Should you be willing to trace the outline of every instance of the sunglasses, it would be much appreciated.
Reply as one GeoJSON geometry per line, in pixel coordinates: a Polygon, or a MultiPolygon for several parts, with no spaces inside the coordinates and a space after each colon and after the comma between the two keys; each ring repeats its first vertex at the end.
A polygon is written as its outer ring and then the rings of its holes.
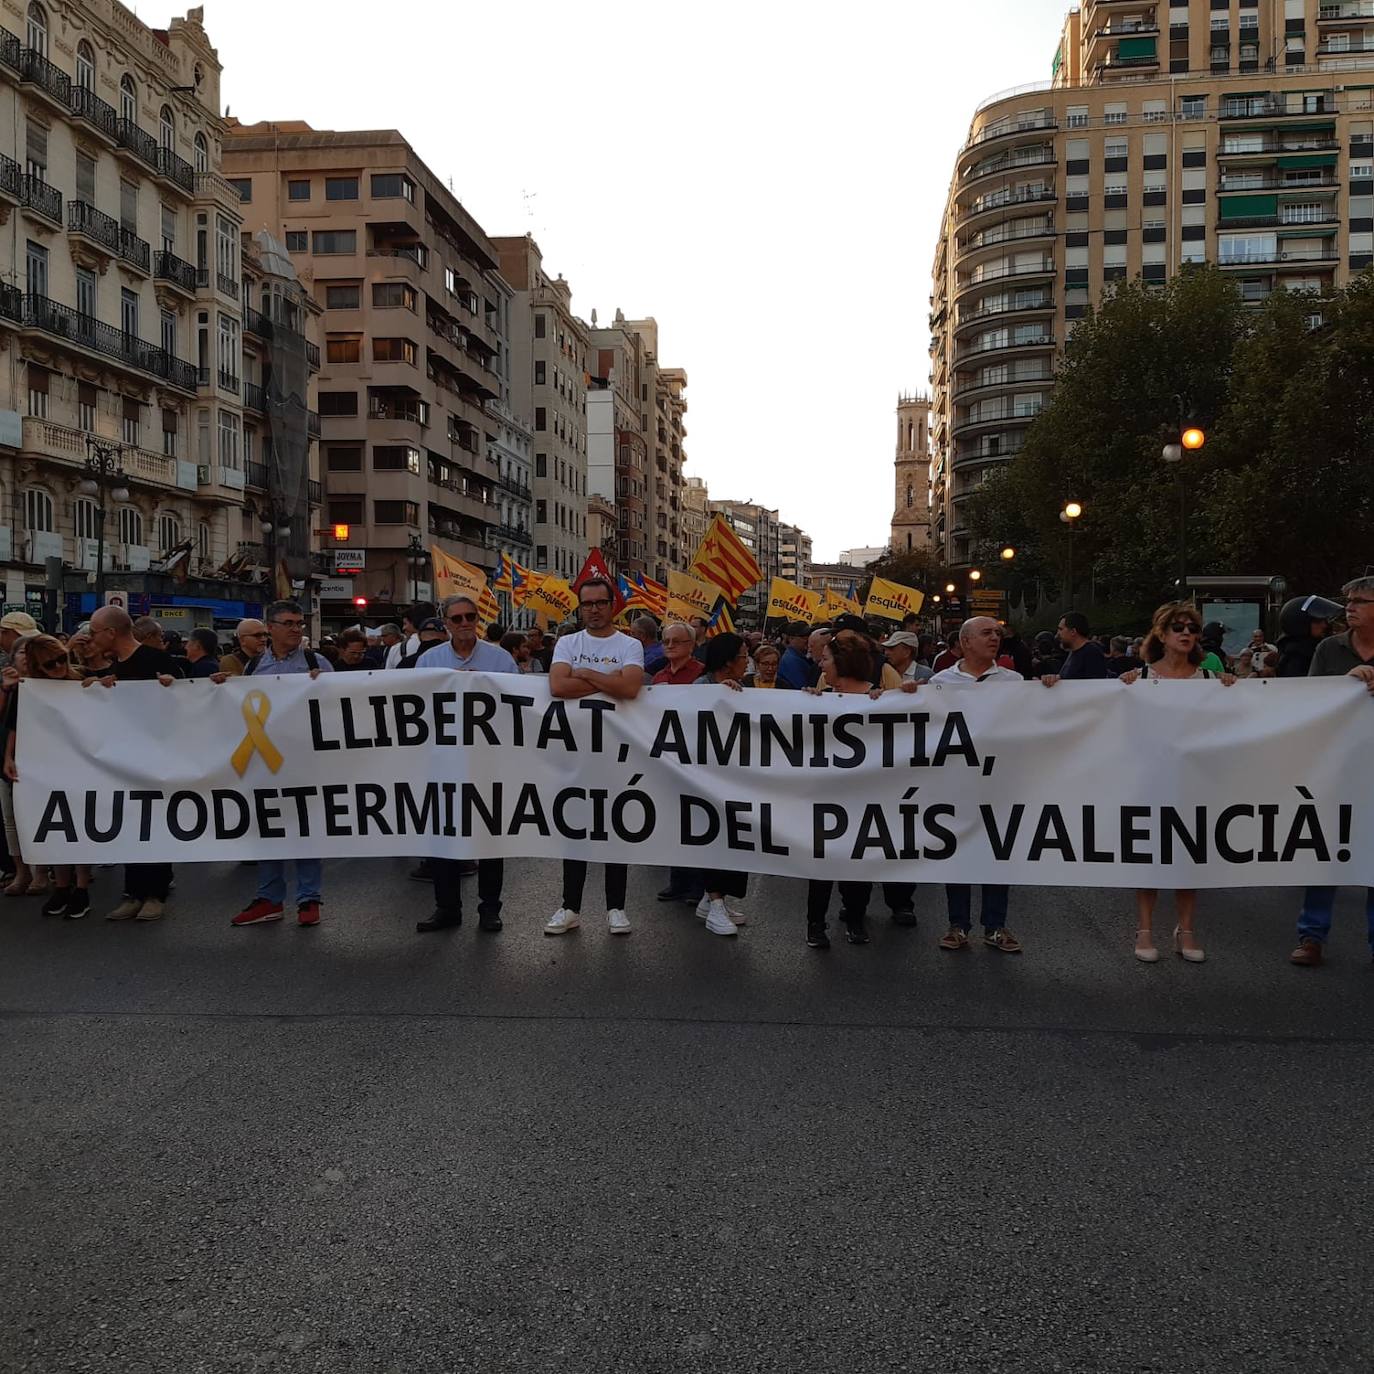
{"type": "Polygon", "coordinates": [[[1179,634],[1192,634],[1196,635],[1201,633],[1201,626],[1194,623],[1178,621],[1169,624],[1167,628],[1171,632],[1179,634]]]}
{"type": "Polygon", "coordinates": [[[459,613],[447,617],[449,623],[456,624],[464,624],[477,622],[478,614],[475,612],[459,613]]]}
{"type": "Polygon", "coordinates": [[[57,657],[46,660],[35,660],[34,667],[44,672],[50,672],[66,664],[66,658],[57,657]]]}

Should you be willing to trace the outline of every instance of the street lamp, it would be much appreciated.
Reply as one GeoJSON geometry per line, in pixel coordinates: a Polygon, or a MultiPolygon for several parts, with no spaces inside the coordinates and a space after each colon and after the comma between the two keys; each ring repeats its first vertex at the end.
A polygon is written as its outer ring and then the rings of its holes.
{"type": "Polygon", "coordinates": [[[87,435],[88,452],[84,466],[87,476],[77,484],[77,490],[84,495],[96,497],[95,508],[97,543],[97,564],[95,572],[95,604],[98,610],[103,604],[104,578],[103,557],[107,493],[117,504],[129,501],[129,492],[124,484],[126,474],[122,466],[122,446],[102,443],[93,436],[87,435]]]}
{"type": "Polygon", "coordinates": [[[420,572],[427,556],[424,546],[418,534],[411,532],[406,551],[410,562],[412,577],[412,604],[419,602],[418,587],[420,572]]]}
{"type": "Polygon", "coordinates": [[[1186,579],[1186,524],[1187,510],[1185,477],[1182,461],[1186,453],[1196,453],[1202,449],[1206,441],[1205,432],[1198,426],[1180,426],[1180,442],[1164,444],[1161,455],[1163,461],[1173,468],[1178,499],[1179,514],[1178,525],[1178,585],[1180,597],[1184,594],[1186,579]]]}
{"type": "Polygon", "coordinates": [[[1009,545],[1003,547],[1000,552],[1000,558],[1005,562],[1010,562],[1016,557],[1016,549],[1009,545]]]}
{"type": "Polygon", "coordinates": [[[1068,526],[1067,583],[1067,609],[1072,609],[1074,590],[1073,565],[1073,532],[1075,523],[1084,512],[1081,503],[1071,500],[1066,503],[1060,514],[1060,519],[1068,526]]]}
{"type": "Polygon", "coordinates": [[[267,559],[267,583],[271,593],[269,600],[281,595],[277,580],[279,539],[289,538],[291,526],[287,513],[270,504],[259,510],[260,528],[265,540],[267,559]]]}
{"type": "Polygon", "coordinates": [[[953,582],[946,583],[945,590],[946,594],[953,595],[957,589],[953,582]]]}
{"type": "Polygon", "coordinates": [[[975,584],[981,581],[983,575],[980,570],[975,568],[970,571],[968,575],[971,582],[975,584]]]}

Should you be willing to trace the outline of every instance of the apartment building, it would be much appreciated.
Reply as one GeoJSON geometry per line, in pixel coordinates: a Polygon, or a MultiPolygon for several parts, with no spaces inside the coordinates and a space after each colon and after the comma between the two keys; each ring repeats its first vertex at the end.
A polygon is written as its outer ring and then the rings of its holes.
{"type": "MultiPolygon", "coordinates": [[[[239,198],[220,174],[224,122],[219,116],[221,66],[196,9],[162,29],[150,28],[116,0],[70,0],[59,7],[34,1],[6,5],[23,32],[0,29],[0,81],[12,131],[0,137],[0,544],[7,604],[25,604],[43,589],[45,560],[60,559],[77,573],[65,581],[67,619],[88,613],[95,601],[86,579],[100,552],[109,583],[131,591],[140,610],[150,595],[170,596],[170,582],[158,580],[171,552],[190,544],[178,576],[209,577],[232,568],[245,534],[261,539],[256,510],[245,517],[244,291],[266,277],[251,246],[243,250],[239,198]],[[88,471],[97,443],[118,475],[107,482],[88,471]]],[[[183,588],[224,622],[242,615],[252,590],[208,584],[183,588]]],[[[308,367],[295,386],[296,411],[308,409],[308,367]]],[[[303,508],[290,517],[306,532],[312,523],[303,508]]],[[[249,357],[265,357],[260,338],[248,344],[249,357]]]]}
{"type": "Polygon", "coordinates": [[[984,101],[957,158],[934,262],[931,301],[931,467],[933,543],[955,567],[977,558],[963,512],[969,495],[1023,444],[1025,429],[1046,402],[1067,332],[1111,283],[1132,277],[1160,283],[1192,262],[1212,261],[1234,276],[1245,299],[1260,302],[1276,289],[1306,293],[1318,321],[1323,297],[1374,262],[1374,5],[1370,0],[1087,0],[1069,15],[1046,82],[984,101]]]}
{"type": "Polygon", "coordinates": [[[587,398],[589,347],[587,326],[572,312],[572,289],[562,276],[550,278],[543,268],[542,253],[533,237],[492,238],[501,276],[514,291],[511,309],[512,393],[516,411],[530,417],[533,451],[533,568],[569,577],[579,572],[588,549],[587,398]]]}
{"type": "Polygon", "coordinates": [[[828,590],[846,596],[856,593],[865,579],[864,570],[842,561],[835,563],[813,563],[810,568],[807,585],[810,590],[823,593],[828,590]]]}
{"type": "Polygon", "coordinates": [[[666,366],[660,360],[659,327],[654,317],[625,321],[624,326],[640,336],[645,352],[645,366],[640,392],[642,428],[653,457],[646,484],[646,511],[648,538],[648,573],[662,582],[670,569],[683,570],[695,553],[700,538],[689,541],[683,519],[683,504],[688,376],[684,369],[666,366]]]}
{"type": "Polygon", "coordinates": [[[503,402],[504,330],[516,293],[502,293],[495,247],[483,230],[396,131],[318,131],[300,120],[241,125],[232,122],[225,139],[224,168],[238,194],[246,227],[267,230],[283,242],[301,279],[323,309],[324,355],[318,384],[326,522],[350,526],[346,547],[332,550],[341,567],[361,567],[349,586],[334,586],[322,609],[328,622],[354,618],[350,593],[368,598],[368,615],[394,616],[430,583],[424,575],[429,545],[484,568],[495,568],[503,538],[503,481],[518,470],[517,410],[487,409],[503,402]]]}
{"type": "Polygon", "coordinates": [[[685,478],[681,489],[680,508],[680,526],[686,555],[682,567],[686,567],[704,537],[709,520],[709,492],[705,479],[693,476],[685,478]]]}
{"type": "Polygon", "coordinates": [[[894,555],[929,548],[931,540],[931,473],[929,439],[930,401],[928,396],[902,395],[897,404],[897,436],[894,466],[894,502],[889,547],[894,555]]]}
{"type": "Polygon", "coordinates": [[[779,561],[778,576],[802,587],[809,586],[808,579],[812,558],[812,538],[798,527],[783,523],[779,525],[778,537],[779,561]]]}
{"type": "Polygon", "coordinates": [[[588,332],[589,377],[586,404],[588,496],[610,501],[617,511],[617,528],[614,567],[626,574],[653,574],[648,448],[643,412],[650,385],[644,340],[617,311],[614,324],[606,329],[594,325],[588,332]]]}

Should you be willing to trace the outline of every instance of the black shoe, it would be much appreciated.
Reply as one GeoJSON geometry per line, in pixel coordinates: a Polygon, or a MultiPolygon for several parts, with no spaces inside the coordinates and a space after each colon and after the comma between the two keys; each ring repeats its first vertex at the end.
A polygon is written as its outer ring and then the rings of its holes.
{"type": "Polygon", "coordinates": [[[686,900],[686,894],[670,886],[660,891],[657,895],[658,902],[670,902],[682,900],[686,900]]]}
{"type": "Polygon", "coordinates": [[[863,915],[841,917],[845,932],[845,938],[848,943],[862,945],[870,942],[870,938],[863,915]]]}
{"type": "Polygon", "coordinates": [[[431,882],[435,881],[429,860],[422,860],[419,865],[408,874],[409,879],[418,882],[431,882]]]}
{"type": "Polygon", "coordinates": [[[808,924],[806,941],[809,948],[825,950],[830,948],[830,943],[826,930],[826,924],[822,922],[812,922],[808,924]]]}
{"type": "Polygon", "coordinates": [[[90,899],[88,889],[75,889],[67,901],[62,915],[67,919],[79,919],[88,915],[90,907],[90,899]]]}
{"type": "Polygon", "coordinates": [[[914,907],[909,906],[901,908],[891,909],[891,919],[894,924],[901,927],[915,927],[917,923],[917,917],[914,907]]]}
{"type": "Polygon", "coordinates": [[[55,888],[41,907],[41,914],[46,917],[56,917],[65,915],[66,909],[71,896],[71,888],[55,888]]]}
{"type": "Polygon", "coordinates": [[[429,918],[416,922],[416,933],[427,933],[461,926],[462,919],[461,914],[452,914],[436,910],[429,918]]]}
{"type": "Polygon", "coordinates": [[[490,913],[486,914],[479,914],[479,930],[487,932],[500,932],[503,928],[503,922],[499,913],[490,913]]]}
{"type": "Polygon", "coordinates": [[[473,860],[458,861],[458,872],[460,877],[466,877],[476,875],[478,868],[477,862],[473,860]]]}

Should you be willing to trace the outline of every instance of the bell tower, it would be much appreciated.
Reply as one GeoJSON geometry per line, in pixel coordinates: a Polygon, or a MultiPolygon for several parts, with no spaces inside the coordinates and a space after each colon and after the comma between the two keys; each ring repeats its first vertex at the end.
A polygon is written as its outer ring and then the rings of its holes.
{"type": "Polygon", "coordinates": [[[894,556],[918,549],[927,549],[930,544],[930,517],[929,494],[930,468],[929,441],[930,401],[928,397],[916,395],[901,395],[898,402],[894,508],[891,524],[891,551],[894,556]]]}

